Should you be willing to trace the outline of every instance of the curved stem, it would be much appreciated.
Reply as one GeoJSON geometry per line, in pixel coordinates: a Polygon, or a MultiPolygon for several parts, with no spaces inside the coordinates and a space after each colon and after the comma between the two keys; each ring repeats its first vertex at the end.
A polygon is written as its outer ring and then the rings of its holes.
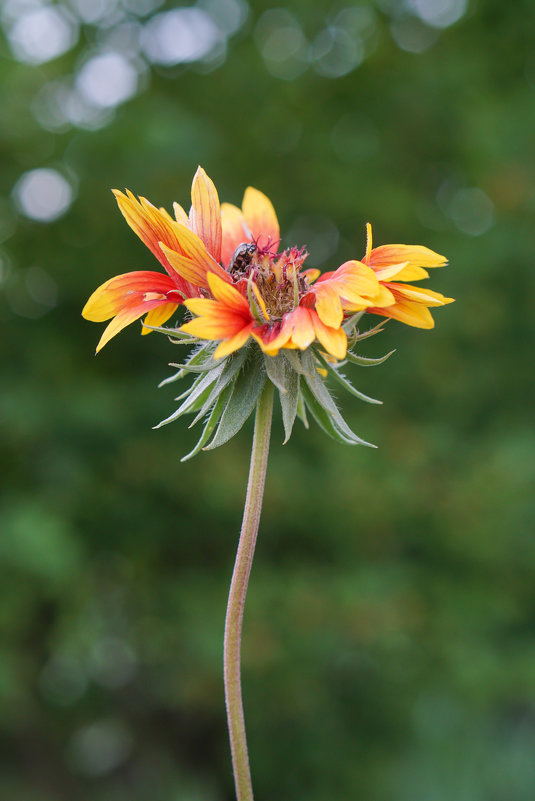
{"type": "Polygon", "coordinates": [[[248,484],[241,531],[228,600],[225,624],[224,655],[224,675],[226,707],[237,801],[254,801],[248,757],[241,687],[241,641],[244,605],[254,553],[262,505],[270,438],[273,402],[273,385],[267,380],[257,405],[248,484]]]}

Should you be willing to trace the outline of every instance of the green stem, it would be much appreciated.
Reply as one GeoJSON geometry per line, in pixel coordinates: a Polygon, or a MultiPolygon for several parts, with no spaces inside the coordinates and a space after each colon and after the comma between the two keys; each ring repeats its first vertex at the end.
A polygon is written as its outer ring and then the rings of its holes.
{"type": "Polygon", "coordinates": [[[224,675],[226,707],[237,801],[254,801],[248,757],[241,687],[241,641],[244,606],[254,553],[261,512],[269,448],[273,402],[273,385],[267,380],[257,405],[249,475],[242,526],[228,600],[225,627],[224,652],[224,675]]]}

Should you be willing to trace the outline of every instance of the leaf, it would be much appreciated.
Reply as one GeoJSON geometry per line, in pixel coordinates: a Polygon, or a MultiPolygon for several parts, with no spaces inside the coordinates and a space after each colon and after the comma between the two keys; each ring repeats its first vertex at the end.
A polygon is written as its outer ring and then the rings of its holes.
{"type": "Polygon", "coordinates": [[[275,356],[270,356],[264,353],[264,361],[267,375],[271,382],[283,393],[287,391],[287,376],[290,370],[288,362],[284,358],[282,354],[275,356]]]}
{"type": "MultiPolygon", "coordinates": [[[[377,447],[357,436],[350,428],[340,413],[331,395],[315,370],[315,362],[314,357],[311,351],[307,350],[303,355],[303,364],[310,372],[305,373],[305,382],[302,386],[305,401],[313,414],[319,422],[318,414],[324,425],[325,421],[324,415],[319,412],[314,406],[309,403],[306,385],[319,405],[327,415],[331,422],[331,427],[334,427],[338,433],[354,444],[360,444],[377,447]]],[[[330,365],[326,362],[327,366],[331,369],[330,365]]]]}
{"type": "Polygon", "coordinates": [[[354,364],[361,366],[375,366],[380,364],[386,361],[389,357],[395,353],[395,349],[394,349],[382,357],[377,358],[373,358],[363,357],[348,351],[346,355],[346,360],[354,364]]]}
{"type": "Polygon", "coordinates": [[[300,390],[298,398],[297,411],[297,415],[302,422],[305,428],[308,429],[309,427],[306,410],[306,406],[304,402],[302,393],[300,390]]]}
{"type": "Polygon", "coordinates": [[[207,421],[200,438],[194,448],[188,454],[181,458],[180,462],[184,462],[194,457],[203,447],[209,439],[218,423],[225,408],[232,390],[232,386],[228,385],[219,395],[207,421]]]}
{"type": "Polygon", "coordinates": [[[262,361],[258,359],[252,359],[245,369],[238,377],[234,383],[232,393],[225,408],[214,437],[209,445],[205,446],[204,450],[211,450],[227,442],[240,430],[253,411],[266,380],[266,376],[262,361]]]}
{"type": "Polygon", "coordinates": [[[206,374],[195,381],[191,387],[178,399],[185,397],[184,401],[175,412],[152,428],[157,429],[177,419],[182,415],[188,412],[196,411],[204,402],[209,395],[211,386],[217,379],[224,366],[224,362],[219,367],[206,374]]]}
{"type": "Polygon", "coordinates": [[[182,340],[186,342],[194,342],[197,338],[186,332],[182,331],[179,329],[175,329],[158,326],[153,326],[142,323],[143,327],[155,332],[164,334],[173,339],[182,340]]]}
{"type": "Polygon", "coordinates": [[[282,416],[285,433],[285,439],[283,445],[289,440],[297,412],[299,396],[299,375],[290,365],[289,361],[285,359],[282,354],[273,358],[264,353],[264,361],[268,378],[278,388],[281,406],[282,416]]]}
{"type": "Polygon", "coordinates": [[[354,387],[347,378],[340,373],[337,368],[336,368],[321,356],[320,357],[326,366],[330,374],[334,376],[335,380],[343,386],[351,394],[368,403],[382,405],[382,401],[370,397],[361,392],[354,387]]]}
{"type": "MultiPolygon", "coordinates": [[[[213,348],[213,343],[210,342],[199,347],[192,352],[185,364],[180,364],[170,363],[170,365],[179,368],[177,373],[162,381],[158,386],[160,388],[165,385],[182,378],[188,372],[196,372],[197,370],[193,368],[193,366],[202,364],[203,360],[209,356],[210,352],[213,348]]],[[[213,367],[218,363],[214,361],[213,367]]]]}
{"type": "Polygon", "coordinates": [[[218,396],[234,378],[243,365],[246,358],[246,349],[242,348],[237,353],[230,356],[227,360],[224,368],[217,381],[213,387],[209,397],[205,400],[203,405],[195,418],[189,427],[193,427],[207,412],[215,401],[218,396]]]}
{"type": "Polygon", "coordinates": [[[303,398],[306,404],[316,421],[325,432],[331,437],[340,443],[354,445],[360,444],[375,448],[376,446],[363,440],[353,433],[340,415],[339,420],[329,413],[325,408],[315,397],[309,387],[303,385],[302,390],[303,398]],[[341,421],[343,425],[338,422],[341,421]]]}
{"type": "Polygon", "coordinates": [[[300,374],[304,374],[305,370],[304,369],[301,361],[300,354],[296,351],[288,349],[285,349],[283,355],[283,356],[290,364],[293,370],[300,374]]]}
{"type": "Polygon", "coordinates": [[[354,314],[345,321],[342,326],[343,330],[348,334],[352,331],[364,314],[365,310],[358,312],[354,314]]]}
{"type": "Polygon", "coordinates": [[[383,319],[375,326],[368,330],[361,333],[357,333],[355,336],[354,341],[361,341],[365,339],[369,338],[383,331],[383,327],[390,319],[383,319]]]}
{"type": "Polygon", "coordinates": [[[297,412],[300,394],[299,390],[300,380],[300,376],[293,370],[288,370],[288,382],[286,392],[279,391],[279,395],[281,406],[282,416],[285,434],[284,445],[290,439],[297,412]]]}

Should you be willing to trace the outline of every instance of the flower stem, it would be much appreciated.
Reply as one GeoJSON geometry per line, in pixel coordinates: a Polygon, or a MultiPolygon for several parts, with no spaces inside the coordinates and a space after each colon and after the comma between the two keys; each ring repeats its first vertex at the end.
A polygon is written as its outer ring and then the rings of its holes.
{"type": "Polygon", "coordinates": [[[224,675],[226,707],[237,801],[254,801],[248,757],[241,687],[241,641],[244,606],[254,553],[261,512],[269,448],[273,403],[273,385],[267,380],[257,405],[248,484],[241,531],[228,600],[225,624],[224,653],[224,675]]]}

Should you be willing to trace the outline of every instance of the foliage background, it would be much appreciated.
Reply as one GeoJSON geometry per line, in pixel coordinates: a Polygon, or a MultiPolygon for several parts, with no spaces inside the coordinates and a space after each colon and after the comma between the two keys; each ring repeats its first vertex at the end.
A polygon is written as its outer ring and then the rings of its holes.
{"type": "Polygon", "coordinates": [[[94,358],[99,328],[80,319],[81,306],[94,287],[113,274],[156,265],[122,221],[108,188],[127,186],[158,204],[187,203],[190,181],[198,162],[212,175],[223,199],[239,202],[245,185],[252,183],[273,198],[288,243],[308,241],[313,262],[329,269],[364,250],[364,222],[372,219],[377,242],[422,242],[449,256],[453,266],[432,276],[432,288],[457,297],[457,303],[436,313],[437,329],[424,333],[392,323],[362,351],[368,356],[398,349],[385,366],[353,373],[357,387],[386,401],[380,408],[343,400],[349,421],[380,449],[341,448],[313,427],[282,447],[280,421],[275,426],[264,514],[246,616],[243,681],[257,799],[324,801],[330,797],[376,801],[530,801],[535,795],[535,573],[533,481],[533,277],[535,22],[532,4],[452,0],[294,1],[275,11],[265,0],[199,2],[193,15],[157,16],[183,6],[148,0],[112,2],[8,0],[1,6],[0,205],[2,391],[0,398],[2,478],[1,528],[0,796],[17,801],[229,801],[233,798],[222,694],[221,643],[226,594],[235,550],[248,463],[250,428],[225,447],[180,465],[195,436],[181,423],[152,432],[151,427],[173,409],[173,386],[155,391],[176,353],[157,335],[140,339],[134,325],[94,358]]]}

